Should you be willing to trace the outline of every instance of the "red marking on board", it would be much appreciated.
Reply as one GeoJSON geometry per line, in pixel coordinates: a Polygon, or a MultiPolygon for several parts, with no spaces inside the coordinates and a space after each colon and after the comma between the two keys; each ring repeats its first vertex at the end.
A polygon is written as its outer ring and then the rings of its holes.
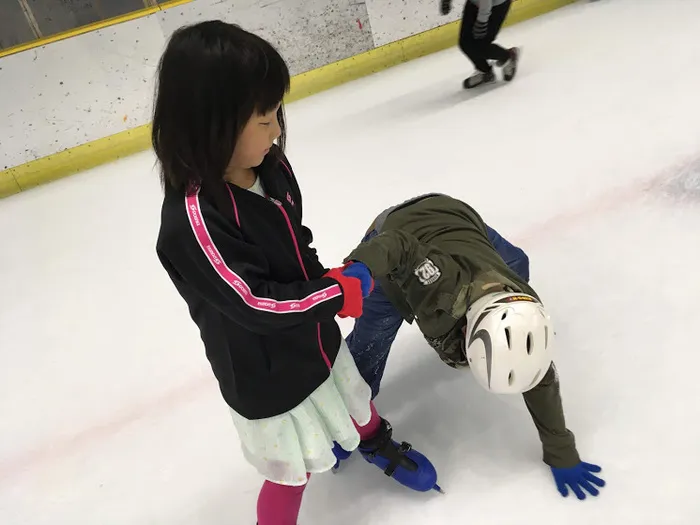
{"type": "Polygon", "coordinates": [[[359,28],[361,31],[363,28],[363,26],[361,21],[359,18],[356,20],[359,28]]]}
{"type": "Polygon", "coordinates": [[[127,119],[127,115],[124,115],[123,118],[123,122],[126,122],[127,119]]]}

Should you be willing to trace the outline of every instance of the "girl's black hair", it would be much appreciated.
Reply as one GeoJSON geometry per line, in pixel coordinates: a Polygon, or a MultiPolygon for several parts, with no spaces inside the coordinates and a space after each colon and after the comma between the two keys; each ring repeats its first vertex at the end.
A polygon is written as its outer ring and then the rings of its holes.
{"type": "MultiPolygon", "coordinates": [[[[216,187],[220,184],[233,154],[238,136],[253,113],[264,114],[275,108],[289,89],[290,81],[289,71],[283,59],[273,46],[263,39],[235,25],[217,21],[208,21],[178,29],[171,38],[159,62],[152,132],[152,144],[161,165],[161,183],[176,189],[190,191],[200,186],[216,187]]],[[[284,111],[281,105],[277,115],[282,132],[278,141],[279,151],[284,151],[285,137],[284,111]]]]}

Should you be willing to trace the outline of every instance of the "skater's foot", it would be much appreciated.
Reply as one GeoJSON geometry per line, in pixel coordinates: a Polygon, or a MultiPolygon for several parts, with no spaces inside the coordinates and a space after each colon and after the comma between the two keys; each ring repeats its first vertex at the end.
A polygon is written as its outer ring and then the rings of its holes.
{"type": "Polygon", "coordinates": [[[485,73],[477,70],[474,74],[469,77],[464,81],[463,85],[465,89],[471,89],[483,84],[490,83],[495,81],[495,75],[492,69],[489,72],[485,73]]]}
{"type": "Polygon", "coordinates": [[[392,440],[392,427],[387,421],[382,419],[380,430],[374,438],[361,442],[358,449],[366,460],[383,470],[386,475],[391,477],[401,484],[411,489],[422,492],[426,492],[437,488],[437,474],[433,465],[425,456],[414,450],[409,443],[404,442],[400,444],[392,440]]]}
{"type": "Polygon", "coordinates": [[[505,81],[511,81],[517,73],[517,69],[519,60],[520,52],[519,48],[516,47],[509,49],[510,57],[505,63],[501,64],[499,63],[498,65],[503,68],[503,76],[505,81]]]}

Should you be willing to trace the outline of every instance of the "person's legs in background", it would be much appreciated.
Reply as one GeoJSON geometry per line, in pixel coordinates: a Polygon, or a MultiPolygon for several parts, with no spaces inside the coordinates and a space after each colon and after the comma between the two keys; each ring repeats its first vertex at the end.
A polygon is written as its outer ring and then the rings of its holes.
{"type": "Polygon", "coordinates": [[[503,70],[505,80],[510,81],[515,75],[520,51],[516,48],[506,49],[494,43],[503,25],[511,6],[511,1],[509,0],[503,3],[493,6],[484,35],[478,39],[474,32],[479,9],[477,5],[470,1],[466,2],[460,28],[459,47],[472,62],[477,71],[464,81],[464,88],[470,89],[482,84],[495,81],[495,75],[488,60],[494,60],[503,70]]]}

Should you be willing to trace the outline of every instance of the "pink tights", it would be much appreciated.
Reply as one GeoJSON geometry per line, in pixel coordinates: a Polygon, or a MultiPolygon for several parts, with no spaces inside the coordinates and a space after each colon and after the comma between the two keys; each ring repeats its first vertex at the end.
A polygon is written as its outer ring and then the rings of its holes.
{"type": "MultiPolygon", "coordinates": [[[[259,495],[257,506],[258,525],[296,525],[305,486],[285,486],[265,481],[259,495]]],[[[369,423],[362,427],[355,425],[360,435],[361,440],[366,440],[375,436],[380,428],[381,420],[372,402],[371,404],[371,417],[369,423]]]]}

